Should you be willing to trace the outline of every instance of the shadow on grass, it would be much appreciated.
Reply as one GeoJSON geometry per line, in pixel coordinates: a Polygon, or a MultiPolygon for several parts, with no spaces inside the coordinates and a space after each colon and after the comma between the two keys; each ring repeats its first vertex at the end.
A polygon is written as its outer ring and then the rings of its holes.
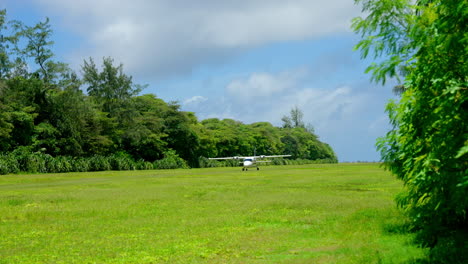
{"type": "MultiPolygon", "coordinates": [[[[388,234],[391,235],[407,235],[415,233],[411,231],[411,226],[409,222],[407,221],[401,221],[400,218],[397,222],[393,221],[389,221],[383,225],[383,231],[388,234]]],[[[416,257],[406,261],[402,263],[404,264],[427,264],[431,263],[429,260],[428,256],[423,256],[425,257],[416,257]]],[[[411,243],[416,245],[418,244],[414,238],[411,242],[411,243]]]]}
{"type": "MultiPolygon", "coordinates": [[[[468,230],[458,230],[445,234],[445,236],[439,238],[434,246],[427,251],[427,255],[422,258],[417,258],[409,260],[404,264],[468,264],[468,230]]],[[[412,243],[422,248],[422,241],[417,233],[411,230],[411,225],[407,222],[393,222],[391,223],[386,223],[383,227],[384,232],[395,235],[416,234],[416,238],[413,239],[412,243]]]]}
{"type": "Polygon", "coordinates": [[[387,222],[389,223],[385,223],[383,227],[384,232],[388,234],[408,234],[412,233],[410,229],[410,224],[407,222],[387,222]]]}
{"type": "Polygon", "coordinates": [[[430,250],[430,254],[429,258],[432,261],[428,263],[441,263],[460,264],[464,264],[468,263],[468,230],[457,230],[449,233],[445,236],[438,239],[437,244],[430,250]]]}

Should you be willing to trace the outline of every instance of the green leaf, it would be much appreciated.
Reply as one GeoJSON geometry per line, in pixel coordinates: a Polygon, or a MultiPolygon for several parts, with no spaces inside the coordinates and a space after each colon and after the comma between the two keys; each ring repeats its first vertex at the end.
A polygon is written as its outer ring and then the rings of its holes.
{"type": "Polygon", "coordinates": [[[458,158],[457,159],[461,157],[467,153],[468,153],[468,145],[466,145],[462,147],[458,152],[456,157],[454,158],[458,158]]]}

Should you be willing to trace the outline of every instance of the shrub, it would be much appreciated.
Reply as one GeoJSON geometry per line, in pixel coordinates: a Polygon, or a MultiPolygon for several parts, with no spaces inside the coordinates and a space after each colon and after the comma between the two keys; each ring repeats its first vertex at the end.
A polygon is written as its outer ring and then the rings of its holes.
{"type": "Polygon", "coordinates": [[[18,173],[20,170],[18,161],[10,155],[0,155],[0,175],[2,175],[12,173],[18,173]]]}
{"type": "Polygon", "coordinates": [[[59,165],[57,164],[57,160],[53,157],[49,155],[44,155],[44,161],[46,169],[47,172],[52,173],[58,172],[58,169],[59,165]]]}
{"type": "Polygon", "coordinates": [[[164,158],[160,160],[156,160],[153,164],[154,168],[157,169],[168,169],[185,168],[189,168],[186,161],[179,157],[175,151],[173,150],[169,150],[164,153],[164,158]]]}
{"type": "Polygon", "coordinates": [[[229,167],[238,167],[242,165],[241,160],[235,159],[231,159],[233,160],[226,160],[222,163],[224,163],[224,166],[229,167]]]}
{"type": "Polygon", "coordinates": [[[70,161],[71,167],[71,171],[78,172],[85,172],[90,171],[90,158],[74,158],[70,161]]]}
{"type": "Polygon", "coordinates": [[[271,164],[274,165],[286,165],[286,160],[282,158],[276,158],[272,160],[271,164]]]}
{"type": "Polygon", "coordinates": [[[46,160],[47,159],[48,159],[50,155],[46,154],[38,153],[32,153],[27,156],[24,171],[32,173],[47,173],[46,160]]]}
{"type": "Polygon", "coordinates": [[[110,170],[112,169],[111,165],[106,157],[96,155],[89,158],[89,171],[103,171],[110,170]]]}
{"type": "Polygon", "coordinates": [[[59,157],[55,157],[56,168],[56,172],[60,173],[65,172],[69,172],[73,171],[73,167],[71,163],[72,159],[73,158],[62,156],[57,156],[59,157]]]}
{"type": "Polygon", "coordinates": [[[10,173],[10,171],[9,164],[4,160],[0,158],[0,175],[4,175],[10,173]]]}
{"type": "Polygon", "coordinates": [[[123,153],[117,153],[117,154],[110,155],[108,159],[111,166],[112,170],[135,170],[137,166],[133,159],[132,159],[130,155],[123,153]]]}
{"type": "Polygon", "coordinates": [[[199,157],[199,167],[202,168],[218,167],[220,166],[218,161],[214,160],[211,160],[205,157],[199,157]]]}
{"type": "Polygon", "coordinates": [[[150,170],[154,169],[153,164],[153,163],[142,160],[138,160],[140,161],[136,162],[136,169],[139,170],[150,170]]]}

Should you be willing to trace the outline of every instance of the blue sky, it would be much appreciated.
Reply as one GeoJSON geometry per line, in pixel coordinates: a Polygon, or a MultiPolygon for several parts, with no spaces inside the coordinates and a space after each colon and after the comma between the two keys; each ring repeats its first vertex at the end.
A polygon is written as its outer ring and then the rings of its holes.
{"type": "Polygon", "coordinates": [[[124,64],[125,72],[134,77],[136,83],[150,85],[142,93],[153,93],[166,101],[179,100],[183,110],[194,111],[200,120],[213,117],[222,118],[231,118],[247,123],[267,121],[277,126],[281,125],[281,117],[288,114],[292,107],[297,106],[304,111],[304,122],[312,125],[320,139],[330,144],[336,152],[340,161],[377,161],[381,159],[375,148],[376,138],[384,135],[390,127],[384,110],[386,102],[393,97],[390,83],[384,87],[370,82],[364,71],[370,60],[362,61],[358,52],[352,51],[359,38],[349,28],[351,19],[360,15],[360,9],[349,0],[310,1],[306,0],[249,0],[227,1],[206,0],[194,1],[168,0],[144,0],[122,1],[98,0],[2,0],[0,8],[6,8],[8,20],[16,19],[32,25],[49,17],[54,30],[54,49],[58,60],[67,63],[79,73],[83,60],[93,56],[96,62],[107,55],[124,64]]]}

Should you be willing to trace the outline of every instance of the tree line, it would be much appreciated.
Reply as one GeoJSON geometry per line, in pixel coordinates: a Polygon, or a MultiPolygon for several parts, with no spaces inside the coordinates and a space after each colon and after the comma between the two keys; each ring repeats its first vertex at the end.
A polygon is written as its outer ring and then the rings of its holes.
{"type": "Polygon", "coordinates": [[[207,162],[200,162],[202,157],[248,155],[256,152],[260,154],[291,154],[293,159],[320,160],[327,162],[337,162],[337,158],[330,146],[320,141],[311,129],[304,126],[298,108],[291,110],[291,117],[285,117],[283,127],[276,127],[266,122],[246,124],[230,119],[219,120],[215,118],[199,121],[193,112],[182,111],[178,102],[166,102],[153,94],[140,94],[146,86],[133,83],[133,78],[125,73],[122,64],[116,64],[112,58],[103,58],[101,66],[97,66],[93,59],[84,60],[79,75],[66,64],[56,60],[53,53],[52,28],[48,19],[33,26],[29,26],[20,21],[7,21],[6,10],[0,10],[0,142],[1,164],[11,164],[10,168],[2,172],[33,171],[53,171],[52,160],[61,160],[69,163],[62,166],[69,171],[76,170],[74,163],[90,170],[99,170],[98,166],[91,165],[97,160],[107,160],[110,166],[104,165],[99,168],[119,169],[117,160],[134,163],[127,168],[160,168],[165,166],[148,165],[165,159],[172,161],[179,166],[199,167],[207,162]],[[28,160],[41,160],[43,169],[27,168],[28,160]]]}

